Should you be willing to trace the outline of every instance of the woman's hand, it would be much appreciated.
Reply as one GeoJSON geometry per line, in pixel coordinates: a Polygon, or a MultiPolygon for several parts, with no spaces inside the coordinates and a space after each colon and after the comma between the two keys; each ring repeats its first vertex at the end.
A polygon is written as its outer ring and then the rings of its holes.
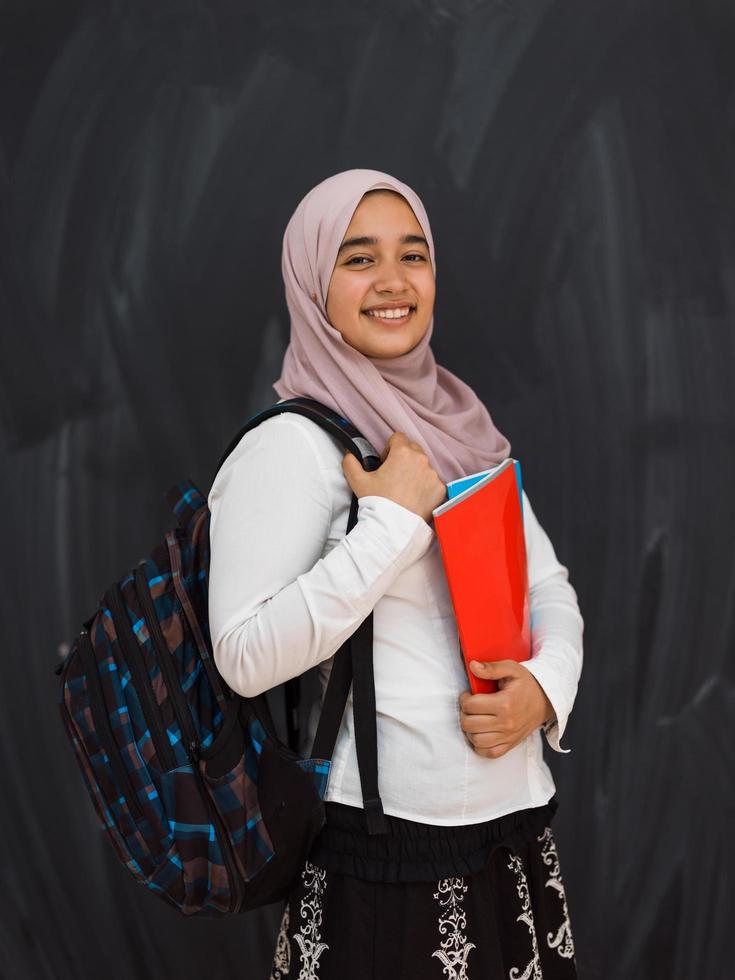
{"type": "Polygon", "coordinates": [[[517,745],[547,721],[555,719],[555,712],[548,698],[533,674],[520,663],[513,660],[485,663],[471,662],[470,668],[477,677],[496,680],[500,689],[495,693],[485,693],[472,694],[468,691],[462,692],[459,697],[461,711],[460,724],[470,743],[479,756],[490,758],[498,758],[517,745]]]}
{"type": "Polygon", "coordinates": [[[381,465],[374,471],[365,471],[352,452],[345,453],[342,462],[344,475],[354,494],[359,498],[365,495],[376,495],[388,498],[417,514],[430,524],[433,518],[433,510],[447,500],[447,488],[431,465],[428,456],[419,444],[409,440],[405,434],[397,431],[392,433],[381,455],[381,465]]]}

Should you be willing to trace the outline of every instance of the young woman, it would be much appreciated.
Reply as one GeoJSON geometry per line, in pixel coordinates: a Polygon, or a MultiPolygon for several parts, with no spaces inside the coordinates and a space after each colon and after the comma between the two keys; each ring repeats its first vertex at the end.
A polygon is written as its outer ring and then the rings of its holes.
{"type": "Polygon", "coordinates": [[[570,920],[551,824],[557,804],[552,776],[542,757],[541,729],[558,753],[581,673],[583,624],[574,590],[524,492],[523,502],[532,620],[532,658],[476,667],[475,674],[498,680],[498,693],[470,695],[432,517],[452,479],[495,466],[510,455],[510,446],[473,390],[435,361],[430,345],[437,272],[432,235],[423,203],[408,185],[380,171],[358,169],[341,172],[314,187],[299,204],[284,233],[282,268],[291,320],[291,339],[275,389],[281,399],[302,395],[319,399],[350,419],[381,455],[382,466],[369,473],[312,420],[288,413],[267,420],[245,435],[218,474],[209,496],[211,520],[210,621],[216,665],[235,692],[252,697],[319,664],[323,694],[335,653],[372,610],[380,791],[389,833],[367,835],[356,755],[351,695],[342,720],[326,793],[327,819],[283,911],[270,979],[329,980],[441,980],[560,980],[577,976],[570,920]],[[358,524],[346,535],[352,492],[359,498],[358,524]]]}

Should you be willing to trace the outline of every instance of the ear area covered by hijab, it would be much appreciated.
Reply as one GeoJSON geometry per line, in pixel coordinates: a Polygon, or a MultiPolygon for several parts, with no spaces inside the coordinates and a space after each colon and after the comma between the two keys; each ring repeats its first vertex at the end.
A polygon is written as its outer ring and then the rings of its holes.
{"type": "Polygon", "coordinates": [[[423,447],[434,469],[444,482],[500,464],[510,453],[510,441],[495,427],[489,412],[471,387],[450,371],[436,363],[430,344],[434,321],[432,316],[425,334],[412,350],[393,358],[368,357],[348,344],[326,316],[326,299],[340,244],[361,199],[367,191],[380,188],[395,190],[403,196],[413,210],[427,240],[435,278],[436,270],[434,247],[428,216],[421,200],[409,186],[384,172],[368,169],[352,169],[335,174],[312,188],[298,204],[285,229],[282,252],[282,271],[291,323],[290,340],[284,356],[281,376],[272,386],[281,399],[302,396],[317,399],[350,420],[380,453],[394,431],[400,431],[423,447]]]}

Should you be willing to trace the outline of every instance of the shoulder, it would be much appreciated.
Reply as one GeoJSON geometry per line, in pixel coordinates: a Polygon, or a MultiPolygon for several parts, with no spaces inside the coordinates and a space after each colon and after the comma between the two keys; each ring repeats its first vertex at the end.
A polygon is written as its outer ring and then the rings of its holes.
{"type": "Polygon", "coordinates": [[[344,453],[338,442],[314,421],[294,412],[284,412],[265,419],[245,433],[225,461],[218,475],[233,468],[245,460],[252,462],[257,458],[260,463],[277,465],[282,471],[294,467],[300,470],[322,470],[338,468],[342,474],[341,464],[344,453]]]}
{"type": "Polygon", "coordinates": [[[341,464],[344,452],[340,444],[316,422],[295,412],[285,412],[269,418],[256,427],[261,433],[261,437],[270,443],[284,447],[298,447],[303,451],[307,449],[322,469],[331,469],[337,466],[342,473],[341,464]]]}
{"type": "Polygon", "coordinates": [[[344,455],[344,451],[338,441],[313,420],[294,412],[286,412],[268,419],[262,424],[270,427],[270,432],[279,427],[282,434],[288,433],[292,440],[299,439],[309,444],[313,453],[318,457],[323,468],[331,468],[337,466],[341,469],[341,462],[344,455]]]}

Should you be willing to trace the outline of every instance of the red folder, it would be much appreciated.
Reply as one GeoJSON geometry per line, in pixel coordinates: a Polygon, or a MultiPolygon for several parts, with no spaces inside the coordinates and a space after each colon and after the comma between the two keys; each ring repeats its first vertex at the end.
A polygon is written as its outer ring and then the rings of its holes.
{"type": "Polygon", "coordinates": [[[531,654],[530,608],[526,549],[519,489],[512,457],[508,458],[487,476],[433,510],[433,520],[458,629],[461,649],[472,693],[495,693],[499,687],[494,680],[477,678],[469,668],[470,661],[528,660],[531,654]]]}

